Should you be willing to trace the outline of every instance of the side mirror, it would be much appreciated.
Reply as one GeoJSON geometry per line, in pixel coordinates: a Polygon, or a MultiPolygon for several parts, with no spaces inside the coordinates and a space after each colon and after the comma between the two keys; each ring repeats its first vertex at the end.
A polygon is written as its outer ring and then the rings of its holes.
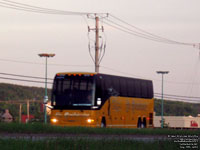
{"type": "Polygon", "coordinates": [[[97,104],[98,106],[101,105],[101,98],[97,98],[97,104]]]}
{"type": "Polygon", "coordinates": [[[118,96],[119,94],[116,90],[112,88],[108,88],[107,91],[109,96],[118,96]]]}

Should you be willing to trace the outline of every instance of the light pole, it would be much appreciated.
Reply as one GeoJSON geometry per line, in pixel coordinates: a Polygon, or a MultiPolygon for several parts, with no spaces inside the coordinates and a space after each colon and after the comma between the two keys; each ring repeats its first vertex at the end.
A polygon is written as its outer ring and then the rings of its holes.
{"type": "Polygon", "coordinates": [[[45,89],[44,104],[44,123],[47,123],[46,106],[48,100],[47,87],[47,58],[52,57],[56,56],[55,55],[55,54],[41,53],[42,54],[37,54],[41,57],[45,57],[46,59],[45,63],[46,61],[45,66],[45,89]]]}
{"type": "Polygon", "coordinates": [[[168,71],[157,71],[157,73],[162,75],[162,96],[161,101],[162,99],[161,108],[161,127],[162,129],[164,125],[163,112],[163,81],[164,79],[163,78],[164,74],[168,74],[170,72],[168,71]]]}

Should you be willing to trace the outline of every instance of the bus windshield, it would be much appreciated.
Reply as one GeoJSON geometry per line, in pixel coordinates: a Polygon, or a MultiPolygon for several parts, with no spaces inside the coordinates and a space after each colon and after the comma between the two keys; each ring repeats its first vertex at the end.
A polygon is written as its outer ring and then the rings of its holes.
{"type": "Polygon", "coordinates": [[[95,89],[94,80],[94,76],[87,75],[83,75],[79,76],[79,75],[74,76],[64,75],[56,75],[54,82],[52,94],[52,106],[56,106],[60,107],[65,106],[92,106],[94,103],[94,93],[95,89]]]}

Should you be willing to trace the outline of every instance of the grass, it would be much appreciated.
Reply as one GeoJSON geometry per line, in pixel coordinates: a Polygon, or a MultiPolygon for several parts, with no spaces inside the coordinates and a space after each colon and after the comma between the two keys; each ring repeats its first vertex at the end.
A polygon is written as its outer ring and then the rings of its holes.
{"type": "MultiPolygon", "coordinates": [[[[105,135],[116,135],[114,136],[123,135],[195,135],[200,136],[200,130],[183,130],[161,129],[128,129],[106,128],[97,128],[75,127],[68,127],[52,126],[48,124],[37,123],[35,124],[29,124],[7,123],[0,123],[0,136],[2,132],[3,133],[19,133],[46,134],[44,133],[53,134],[57,133],[62,134],[75,134],[75,138],[50,138],[52,139],[29,138],[25,139],[21,138],[11,138],[13,139],[5,138],[0,138],[0,149],[3,150],[46,150],[147,150],[145,149],[152,150],[167,150],[171,149],[176,150],[180,149],[180,145],[172,140],[152,141],[137,141],[125,139],[105,139],[99,138],[101,139],[95,138],[97,139],[91,138],[80,138],[79,135],[82,134],[91,134],[96,135],[94,134],[105,135]]],[[[200,140],[197,144],[200,145],[200,140]]]]}
{"type": "Polygon", "coordinates": [[[178,144],[171,141],[165,141],[147,142],[143,142],[124,140],[107,140],[109,141],[101,140],[97,140],[77,139],[62,139],[46,140],[34,141],[30,140],[8,139],[0,139],[0,144],[1,150],[29,150],[126,150],[144,150],[148,149],[149,150],[161,150],[159,149],[166,150],[172,149],[174,150],[179,149],[179,145],[178,144]]]}
{"type": "Polygon", "coordinates": [[[131,134],[140,135],[200,135],[200,130],[183,130],[163,129],[129,129],[107,128],[96,128],[76,127],[67,127],[53,126],[49,124],[36,123],[32,124],[27,124],[9,123],[0,123],[0,133],[36,133],[34,134],[41,133],[48,133],[71,134],[103,134],[126,135],[133,135],[131,134]]]}

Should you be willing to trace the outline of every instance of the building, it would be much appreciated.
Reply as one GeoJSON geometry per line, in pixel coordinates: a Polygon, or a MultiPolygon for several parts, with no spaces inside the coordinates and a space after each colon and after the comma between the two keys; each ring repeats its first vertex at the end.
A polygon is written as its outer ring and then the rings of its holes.
{"type": "MultiPolygon", "coordinates": [[[[164,126],[166,126],[170,128],[200,128],[200,115],[197,116],[199,117],[185,116],[166,116],[162,117],[164,118],[164,126]]],[[[154,127],[161,127],[161,116],[154,116],[154,127]]]]}
{"type": "Polygon", "coordinates": [[[10,115],[8,108],[7,110],[6,108],[5,113],[3,113],[3,115],[1,117],[1,121],[4,122],[8,122],[8,123],[13,121],[13,118],[11,114],[10,115]]]}

